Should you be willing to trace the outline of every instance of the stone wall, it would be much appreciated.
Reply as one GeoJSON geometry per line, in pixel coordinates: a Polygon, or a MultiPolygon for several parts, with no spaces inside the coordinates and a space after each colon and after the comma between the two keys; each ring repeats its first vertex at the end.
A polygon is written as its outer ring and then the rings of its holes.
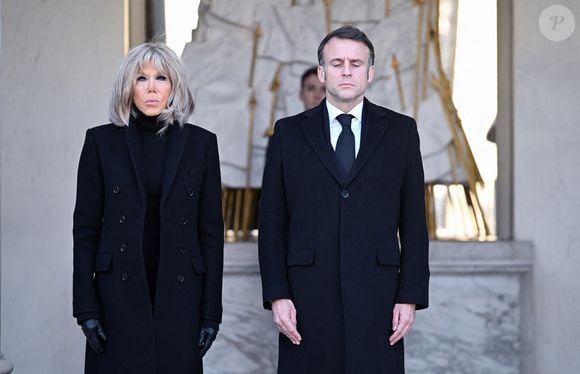
{"type": "MultiPolygon", "coordinates": [[[[537,374],[578,372],[580,365],[580,324],[577,319],[580,312],[580,273],[577,268],[580,263],[580,200],[577,195],[580,182],[580,154],[578,150],[580,139],[578,92],[580,85],[580,28],[580,2],[573,0],[563,0],[556,3],[567,7],[575,19],[576,27],[569,39],[558,42],[547,39],[538,27],[541,14],[552,3],[544,0],[514,0],[513,47],[513,75],[514,187],[513,194],[515,239],[534,242],[535,260],[533,283],[535,351],[529,355],[530,366],[523,372],[537,374]]],[[[566,14],[568,24],[573,20],[566,14]]],[[[560,23],[557,28],[566,26],[560,23]]]]}
{"type": "Polygon", "coordinates": [[[107,122],[108,104],[113,79],[123,54],[123,2],[115,0],[94,1],[86,0],[10,0],[1,2],[1,32],[0,114],[1,252],[1,344],[3,355],[14,364],[16,374],[81,373],[84,356],[84,337],[72,317],[72,215],[76,186],[76,168],[86,128],[107,122]]]}

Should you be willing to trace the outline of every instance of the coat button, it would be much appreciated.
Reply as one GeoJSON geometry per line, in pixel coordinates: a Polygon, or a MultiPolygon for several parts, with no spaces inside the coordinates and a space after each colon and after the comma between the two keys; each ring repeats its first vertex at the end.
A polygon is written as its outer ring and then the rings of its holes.
{"type": "Polygon", "coordinates": [[[190,187],[187,191],[187,195],[191,197],[195,196],[194,195],[194,190],[191,188],[190,187]]]}
{"type": "Polygon", "coordinates": [[[347,190],[343,190],[341,193],[341,196],[345,199],[349,198],[350,194],[347,190]]]}
{"type": "Polygon", "coordinates": [[[185,217],[181,217],[180,221],[178,222],[182,225],[186,225],[187,223],[187,219],[185,217]]]}
{"type": "Polygon", "coordinates": [[[118,194],[120,191],[120,187],[117,185],[116,184],[113,188],[113,192],[114,194],[118,194]]]}
{"type": "Polygon", "coordinates": [[[182,275],[184,274],[178,274],[177,279],[178,283],[183,283],[185,279],[186,278],[182,275]]]}
{"type": "Polygon", "coordinates": [[[186,249],[182,247],[182,248],[179,249],[179,254],[184,255],[186,253],[186,249]]]}
{"type": "Polygon", "coordinates": [[[120,251],[120,252],[124,253],[125,252],[127,248],[125,243],[122,243],[119,249],[120,251]]]}
{"type": "Polygon", "coordinates": [[[127,281],[128,279],[128,274],[126,273],[122,273],[121,277],[122,281],[127,281]]]}
{"type": "Polygon", "coordinates": [[[126,221],[126,217],[123,215],[122,214],[119,218],[119,222],[120,224],[124,224],[126,221]]]}

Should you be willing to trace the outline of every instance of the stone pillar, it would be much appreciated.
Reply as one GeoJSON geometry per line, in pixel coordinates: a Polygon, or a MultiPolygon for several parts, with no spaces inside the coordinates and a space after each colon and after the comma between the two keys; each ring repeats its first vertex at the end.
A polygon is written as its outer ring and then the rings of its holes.
{"type": "Polygon", "coordinates": [[[11,362],[7,360],[4,359],[1,353],[0,354],[0,374],[8,374],[12,373],[13,369],[13,366],[11,362]]]}
{"type": "MultiPolygon", "coordinates": [[[[0,374],[8,374],[12,372],[13,366],[11,362],[4,359],[1,349],[1,301],[0,304],[0,374]]],[[[2,275],[1,270],[1,254],[2,248],[0,244],[0,301],[1,299],[1,279],[2,275]]],[[[1,0],[0,1],[0,31],[1,29],[1,24],[2,4],[1,0]]],[[[2,46],[0,45],[0,56],[1,54],[2,46]]],[[[0,33],[0,43],[2,39],[0,33]]],[[[1,204],[0,209],[1,211],[1,204]]],[[[0,242],[1,244],[1,239],[0,242]]]]}
{"type": "Polygon", "coordinates": [[[146,36],[148,40],[155,39],[156,41],[165,42],[165,21],[164,2],[159,1],[155,0],[146,0],[146,36]]]}
{"type": "MultiPolygon", "coordinates": [[[[71,374],[82,373],[85,343],[83,334],[72,317],[72,214],[74,206],[77,164],[86,129],[106,122],[112,82],[123,56],[124,40],[124,9],[122,1],[114,0],[93,1],[89,0],[21,0],[1,2],[1,29],[2,33],[0,82],[0,213],[2,352],[15,365],[17,374],[48,373],[71,374]],[[51,339],[48,345],[44,334],[51,339]]],[[[0,361],[0,373],[8,373],[12,365],[0,361]]]]}

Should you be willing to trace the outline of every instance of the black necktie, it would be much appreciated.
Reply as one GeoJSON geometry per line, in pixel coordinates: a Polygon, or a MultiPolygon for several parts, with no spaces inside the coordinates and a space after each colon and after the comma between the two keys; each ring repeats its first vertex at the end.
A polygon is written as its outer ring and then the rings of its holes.
{"type": "Polygon", "coordinates": [[[343,166],[347,173],[349,172],[355,159],[355,140],[354,135],[351,129],[351,121],[353,116],[349,114],[339,114],[336,118],[342,126],[342,130],[338,138],[335,150],[335,154],[338,161],[343,166]]]}

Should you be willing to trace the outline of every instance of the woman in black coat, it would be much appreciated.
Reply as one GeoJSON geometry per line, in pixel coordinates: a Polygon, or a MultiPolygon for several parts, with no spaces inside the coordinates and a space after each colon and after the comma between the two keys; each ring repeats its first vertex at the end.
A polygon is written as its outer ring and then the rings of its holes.
{"type": "Polygon", "coordinates": [[[88,129],[79,164],[73,229],[74,245],[73,312],[87,339],[85,373],[129,374],[202,373],[202,357],[215,339],[222,316],[223,224],[221,209],[221,186],[216,136],[200,127],[185,123],[194,108],[192,96],[187,87],[183,66],[178,56],[162,43],[146,43],[131,50],[122,63],[114,85],[109,115],[112,123],[88,129]]]}

